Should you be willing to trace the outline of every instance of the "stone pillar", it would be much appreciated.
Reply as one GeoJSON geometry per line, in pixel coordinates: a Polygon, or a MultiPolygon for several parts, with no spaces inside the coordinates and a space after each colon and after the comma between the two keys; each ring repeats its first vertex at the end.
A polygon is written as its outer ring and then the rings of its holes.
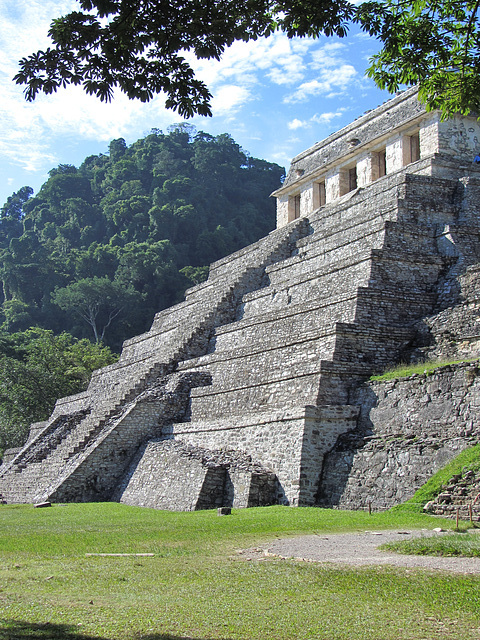
{"type": "Polygon", "coordinates": [[[307,216],[316,208],[313,201],[314,199],[314,191],[312,182],[308,182],[303,186],[301,191],[300,210],[300,216],[307,216]]]}
{"type": "MultiPolygon", "coordinates": [[[[391,173],[399,170],[405,166],[419,159],[420,155],[419,142],[418,134],[408,135],[401,133],[388,141],[386,147],[386,173],[391,173]]],[[[425,155],[423,151],[422,146],[422,155],[425,155]]]]}
{"type": "Polygon", "coordinates": [[[425,120],[421,124],[419,132],[420,144],[423,155],[427,156],[440,152],[439,143],[439,130],[440,118],[438,113],[433,113],[425,120]]]}
{"type": "Polygon", "coordinates": [[[386,146],[386,172],[389,174],[399,170],[405,165],[404,150],[404,135],[398,135],[394,138],[389,140],[386,146]]]}
{"type": "Polygon", "coordinates": [[[288,196],[284,195],[277,198],[277,205],[276,209],[277,215],[277,228],[285,226],[288,222],[288,196]]]}
{"type": "Polygon", "coordinates": [[[326,184],[326,202],[329,203],[339,198],[340,196],[340,174],[338,170],[327,174],[325,182],[326,184]]]}
{"type": "Polygon", "coordinates": [[[363,187],[371,183],[375,178],[373,178],[373,164],[372,153],[362,154],[359,158],[357,162],[357,183],[358,187],[363,187]]]}

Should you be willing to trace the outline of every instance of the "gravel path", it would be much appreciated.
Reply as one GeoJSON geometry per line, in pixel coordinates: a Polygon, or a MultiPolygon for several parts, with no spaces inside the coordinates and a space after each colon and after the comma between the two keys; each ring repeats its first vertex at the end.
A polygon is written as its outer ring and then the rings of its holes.
{"type": "Polygon", "coordinates": [[[274,556],[284,558],[291,558],[322,563],[345,564],[353,566],[376,565],[387,565],[408,568],[423,568],[433,570],[449,571],[467,574],[480,574],[480,558],[435,557],[431,556],[403,555],[379,550],[378,546],[388,542],[408,539],[414,537],[436,535],[446,535],[452,532],[443,532],[427,530],[414,530],[410,531],[367,531],[355,534],[337,534],[311,535],[285,539],[280,539],[266,549],[255,549],[244,552],[247,559],[256,559],[274,556]]]}

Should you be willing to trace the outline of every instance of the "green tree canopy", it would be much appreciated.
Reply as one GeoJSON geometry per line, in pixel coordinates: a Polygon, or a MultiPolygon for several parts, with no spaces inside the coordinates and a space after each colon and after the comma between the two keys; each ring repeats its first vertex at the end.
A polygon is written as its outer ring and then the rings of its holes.
{"type": "Polygon", "coordinates": [[[0,333],[0,455],[5,448],[20,446],[25,440],[29,425],[33,422],[46,419],[52,411],[57,398],[79,392],[85,389],[94,370],[115,362],[117,358],[108,348],[101,345],[94,345],[87,339],[77,340],[65,332],[55,336],[52,331],[38,328],[32,328],[25,331],[12,334],[0,333]]]}
{"type": "Polygon", "coordinates": [[[367,72],[380,88],[395,92],[403,85],[419,85],[419,96],[429,109],[439,109],[445,119],[457,112],[466,114],[470,111],[480,112],[480,56],[479,1],[435,0],[418,0],[406,2],[394,0],[383,0],[379,2],[366,2],[359,6],[358,19],[369,33],[382,41],[383,48],[372,60],[367,72]]]}
{"type": "Polygon", "coordinates": [[[167,2],[156,0],[78,0],[81,10],[53,20],[49,33],[54,46],[21,59],[19,73],[14,77],[17,83],[26,85],[25,93],[27,100],[33,100],[40,90],[48,94],[67,84],[82,85],[86,92],[106,101],[111,99],[114,87],[118,87],[131,98],[147,101],[160,92],[166,94],[166,107],[176,110],[183,116],[211,115],[210,104],[211,95],[205,84],[197,79],[183,54],[191,51],[199,59],[219,59],[226,47],[239,40],[248,41],[283,30],[290,38],[295,36],[346,35],[350,24],[356,23],[382,43],[383,49],[374,59],[368,73],[380,87],[395,91],[402,85],[419,84],[421,97],[429,108],[441,108],[445,114],[477,108],[480,101],[479,1],[469,0],[388,0],[368,1],[358,5],[347,0],[250,0],[246,3],[235,0],[178,0],[167,2]]]}
{"type": "Polygon", "coordinates": [[[79,167],[61,165],[49,171],[49,178],[35,196],[27,186],[12,195],[0,212],[0,324],[5,331],[16,332],[37,325],[59,332],[66,331],[78,337],[102,338],[111,348],[118,350],[125,339],[148,329],[155,313],[181,300],[186,288],[206,277],[209,263],[266,235],[275,226],[275,203],[268,195],[280,186],[284,170],[278,165],[251,157],[227,134],[211,136],[185,124],[170,126],[166,135],[157,129],[131,145],[120,139],[111,141],[108,155],[89,156],[79,167]],[[137,293],[134,304],[127,305],[103,332],[109,319],[106,307],[100,308],[93,323],[93,308],[82,318],[72,305],[72,292],[69,288],[69,306],[63,301],[62,310],[52,299],[52,293],[95,278],[106,279],[119,288],[118,301],[132,287],[137,293]]]}
{"type": "Polygon", "coordinates": [[[133,304],[140,296],[134,289],[118,282],[110,280],[106,277],[95,277],[82,279],[65,287],[56,289],[52,296],[52,301],[65,311],[78,314],[92,329],[96,343],[103,342],[106,331],[117,317],[125,310],[127,306],[133,304]]]}

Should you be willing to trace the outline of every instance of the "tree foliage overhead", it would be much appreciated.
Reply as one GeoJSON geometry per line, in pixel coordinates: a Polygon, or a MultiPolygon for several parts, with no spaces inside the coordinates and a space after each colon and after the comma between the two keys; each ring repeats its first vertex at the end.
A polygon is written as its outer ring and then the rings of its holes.
{"type": "Polygon", "coordinates": [[[32,101],[39,90],[49,94],[68,84],[82,85],[86,92],[108,102],[112,97],[113,89],[116,85],[129,97],[147,101],[160,92],[166,95],[166,107],[176,110],[183,116],[189,117],[195,114],[210,115],[210,93],[204,83],[195,78],[193,70],[185,59],[185,52],[193,52],[198,59],[219,59],[225,48],[238,40],[247,41],[269,35],[279,28],[285,30],[288,35],[315,35],[319,32],[344,34],[345,22],[352,14],[352,5],[345,0],[303,0],[292,3],[281,0],[250,0],[246,3],[233,0],[141,0],[79,0],[81,11],[76,11],[52,21],[49,33],[54,46],[23,59],[16,81],[27,85],[26,98],[32,101]]]}
{"type": "Polygon", "coordinates": [[[441,0],[368,0],[360,5],[344,0],[208,0],[78,0],[81,10],[53,20],[49,33],[53,46],[21,59],[19,73],[14,77],[17,83],[26,85],[25,93],[27,100],[33,100],[40,90],[48,94],[67,84],[81,85],[86,92],[108,102],[112,97],[114,88],[118,87],[129,97],[147,101],[162,91],[166,96],[166,106],[187,117],[197,114],[210,115],[210,93],[204,83],[197,79],[184,55],[190,51],[199,59],[219,59],[226,47],[239,40],[248,41],[282,31],[289,37],[318,37],[322,34],[344,37],[350,24],[355,23],[380,41],[383,48],[373,60],[368,73],[380,87],[394,92],[402,85],[420,84],[420,96],[429,108],[441,108],[445,116],[454,112],[477,108],[480,102],[479,1],[441,0]]]}
{"type": "Polygon", "coordinates": [[[367,73],[380,88],[395,92],[403,85],[419,84],[419,96],[429,109],[440,109],[444,118],[459,112],[465,114],[472,110],[480,113],[480,44],[479,15],[480,1],[436,0],[416,0],[407,2],[395,0],[382,0],[382,2],[367,2],[359,6],[359,19],[370,34],[380,39],[384,48],[373,57],[367,73]]]}
{"type": "Polygon", "coordinates": [[[9,197],[0,212],[0,324],[6,332],[21,331],[36,325],[59,332],[66,331],[80,338],[92,338],[118,350],[123,340],[148,329],[156,312],[181,300],[185,289],[207,278],[210,263],[268,234],[275,227],[275,205],[268,195],[280,185],[283,172],[282,167],[248,156],[227,133],[213,137],[186,124],[172,127],[166,135],[158,130],[128,147],[122,138],[111,142],[108,155],[89,156],[79,168],[62,164],[49,172],[49,177],[35,196],[28,186],[9,197]]]}

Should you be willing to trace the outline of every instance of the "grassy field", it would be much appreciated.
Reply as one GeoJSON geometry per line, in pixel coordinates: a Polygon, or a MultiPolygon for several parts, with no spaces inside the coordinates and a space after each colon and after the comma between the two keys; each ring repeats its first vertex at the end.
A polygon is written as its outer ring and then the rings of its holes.
{"type": "MultiPolygon", "coordinates": [[[[439,519],[409,512],[373,514],[317,509],[298,509],[275,507],[234,511],[231,516],[218,517],[216,512],[170,513],[106,503],[60,506],[44,509],[13,505],[0,507],[0,640],[89,640],[176,640],[180,638],[230,640],[375,640],[478,639],[480,635],[480,578],[415,570],[396,570],[386,567],[353,569],[266,558],[261,561],[245,561],[237,550],[267,544],[271,539],[301,534],[395,528],[399,530],[437,527],[439,519]],[[154,557],[95,557],[87,553],[155,553],[154,557]]],[[[454,526],[453,522],[442,522],[442,526],[454,526]]]]}
{"type": "Polygon", "coordinates": [[[457,556],[468,557],[480,557],[480,535],[476,532],[461,531],[450,535],[446,535],[430,537],[424,537],[382,545],[380,548],[406,554],[444,556],[453,557],[457,556]]]}

